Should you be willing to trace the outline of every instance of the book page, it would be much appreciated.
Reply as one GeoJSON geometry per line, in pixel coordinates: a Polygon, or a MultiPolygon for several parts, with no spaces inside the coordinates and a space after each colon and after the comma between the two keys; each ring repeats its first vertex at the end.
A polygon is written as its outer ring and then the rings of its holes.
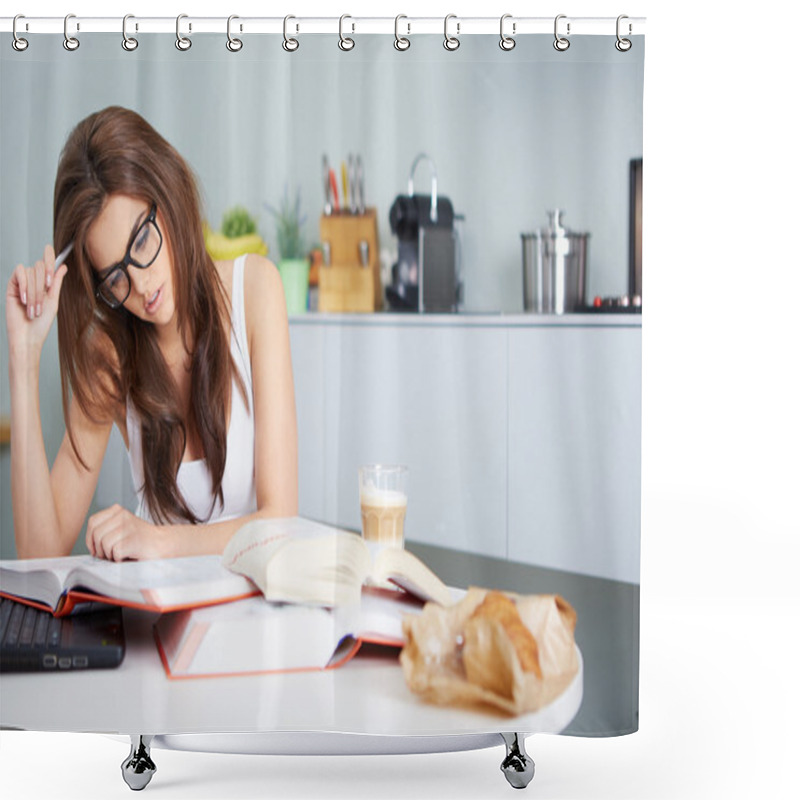
{"type": "Polygon", "coordinates": [[[389,590],[367,588],[362,591],[358,624],[357,635],[369,642],[402,646],[404,642],[402,623],[405,614],[420,614],[425,603],[398,589],[389,590]]]}
{"type": "Polygon", "coordinates": [[[301,518],[258,520],[245,524],[231,539],[223,554],[223,562],[228,568],[247,576],[261,589],[267,599],[335,606],[358,600],[361,586],[369,569],[369,555],[360,536],[355,533],[301,518]]]}
{"type": "Polygon", "coordinates": [[[356,609],[331,609],[312,606],[266,602],[263,597],[255,597],[235,603],[165,615],[160,618],[156,626],[156,633],[172,677],[278,672],[301,669],[323,669],[330,661],[342,639],[351,633],[356,609]]]}
{"type": "Polygon", "coordinates": [[[227,568],[243,574],[252,574],[255,570],[252,565],[266,563],[288,539],[307,538],[328,534],[335,529],[297,517],[292,518],[255,520],[242,526],[229,541],[222,555],[222,562],[227,568]]]}
{"type": "Polygon", "coordinates": [[[388,580],[409,592],[422,599],[436,602],[444,606],[450,605],[453,601],[450,589],[417,557],[411,552],[395,548],[383,548],[375,557],[372,576],[380,580],[388,580]]]}
{"type": "Polygon", "coordinates": [[[98,593],[122,600],[165,608],[186,604],[207,602],[240,596],[250,592],[254,589],[245,578],[229,571],[222,565],[220,555],[208,555],[158,560],[114,562],[89,557],[89,562],[83,562],[72,572],[69,588],[84,587],[98,593]]]}
{"type": "Polygon", "coordinates": [[[89,564],[94,560],[90,555],[55,558],[48,558],[9,560],[0,561],[0,590],[7,593],[46,603],[54,609],[73,569],[80,565],[89,564]]]}

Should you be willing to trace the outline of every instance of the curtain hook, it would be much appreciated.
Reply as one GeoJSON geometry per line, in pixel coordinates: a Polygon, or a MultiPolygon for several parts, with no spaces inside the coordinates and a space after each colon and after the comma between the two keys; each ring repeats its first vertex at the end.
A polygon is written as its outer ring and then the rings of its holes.
{"type": "MultiPolygon", "coordinates": [[[[405,37],[400,37],[399,32],[399,21],[402,19],[408,19],[406,15],[400,14],[395,19],[395,38],[394,47],[399,51],[403,51],[408,50],[411,44],[410,39],[405,37]]],[[[407,23],[408,32],[406,33],[410,34],[410,23],[407,23]]]]}
{"type": "MultiPolygon", "coordinates": [[[[67,51],[76,51],[80,45],[79,40],[75,37],[69,35],[68,30],[68,23],[70,19],[76,18],[76,14],[66,14],[64,21],[64,39],[63,46],[67,51]]],[[[79,30],[79,25],[77,24],[77,30],[79,30]]]]}
{"type": "MultiPolygon", "coordinates": [[[[516,42],[514,38],[505,34],[504,31],[504,24],[506,19],[512,19],[512,14],[504,14],[500,20],[500,41],[499,45],[502,50],[507,51],[514,49],[516,42]]],[[[512,33],[516,35],[516,24],[515,21],[512,25],[512,33]]]]}
{"type": "Polygon", "coordinates": [[[17,32],[17,22],[21,19],[25,19],[25,15],[17,14],[13,20],[12,31],[13,35],[12,46],[17,52],[21,52],[27,49],[29,43],[26,39],[19,36],[17,32]]]}
{"type": "MultiPolygon", "coordinates": [[[[232,37],[231,32],[231,22],[235,19],[239,19],[238,15],[232,15],[228,17],[227,28],[227,38],[226,47],[231,52],[237,52],[241,50],[243,46],[243,42],[240,39],[232,37]]],[[[240,30],[241,32],[241,25],[240,30]]]]}
{"type": "MultiPolygon", "coordinates": [[[[134,15],[128,14],[123,17],[122,30],[122,37],[123,37],[121,45],[126,51],[131,52],[137,49],[139,43],[135,37],[128,36],[127,31],[127,23],[129,19],[135,19],[134,15]]],[[[135,28],[138,32],[138,23],[135,28]]]]}
{"type": "MultiPolygon", "coordinates": [[[[180,29],[180,24],[182,19],[188,19],[188,14],[179,14],[176,19],[176,38],[175,47],[181,51],[187,51],[192,45],[191,39],[182,35],[180,29]]],[[[191,22],[189,25],[189,30],[191,33],[191,22]]]]}
{"type": "MultiPolygon", "coordinates": [[[[631,49],[632,43],[630,39],[622,38],[620,34],[620,22],[624,19],[629,19],[628,15],[621,15],[617,18],[616,27],[616,39],[615,46],[618,51],[622,52],[626,52],[631,49]]],[[[632,26],[629,22],[628,27],[628,34],[632,34],[632,26]]]]}
{"type": "MultiPolygon", "coordinates": [[[[554,36],[555,34],[554,48],[560,52],[566,51],[570,47],[570,42],[568,38],[560,36],[558,30],[558,24],[560,19],[565,19],[568,17],[563,14],[556,15],[554,26],[554,36]]],[[[567,35],[570,35],[570,23],[567,21],[567,35]]]]}
{"type": "MultiPolygon", "coordinates": [[[[287,15],[284,19],[283,30],[283,34],[284,40],[282,44],[283,49],[288,52],[295,52],[299,47],[299,43],[298,39],[289,37],[287,32],[288,26],[288,21],[296,19],[297,18],[291,15],[287,15]]],[[[299,31],[299,26],[297,26],[295,31],[299,31]]]]}
{"type": "MultiPolygon", "coordinates": [[[[456,14],[449,14],[445,17],[444,24],[444,40],[443,44],[444,48],[451,52],[457,50],[460,45],[460,40],[455,36],[450,36],[448,33],[448,24],[450,19],[457,19],[456,14]]],[[[460,23],[457,21],[456,34],[460,33],[460,23]]]]}
{"type": "MultiPolygon", "coordinates": [[[[345,14],[340,17],[339,24],[339,40],[338,45],[341,50],[345,51],[349,51],[353,49],[355,45],[355,40],[349,37],[344,37],[343,32],[343,24],[345,19],[353,19],[349,14],[345,14]]],[[[351,22],[352,26],[352,32],[355,32],[355,24],[351,22]]]]}

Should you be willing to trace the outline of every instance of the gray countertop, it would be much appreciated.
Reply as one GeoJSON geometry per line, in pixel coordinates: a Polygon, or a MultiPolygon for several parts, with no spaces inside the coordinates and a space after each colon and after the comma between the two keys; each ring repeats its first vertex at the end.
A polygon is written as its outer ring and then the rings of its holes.
{"type": "Polygon", "coordinates": [[[386,326],[429,327],[508,328],[641,328],[643,316],[639,313],[576,313],[563,315],[524,313],[476,313],[432,314],[380,312],[376,313],[332,313],[310,312],[305,314],[291,315],[290,320],[292,325],[308,326],[341,325],[365,327],[386,326]]]}
{"type": "Polygon", "coordinates": [[[639,585],[465,553],[454,550],[407,541],[405,547],[417,555],[449,585],[485,587],[527,594],[559,594],[572,604],[578,614],[575,638],[583,656],[584,666],[583,700],[579,712],[563,733],[584,736],[627,734],[638,730],[639,660],[639,585]]]}

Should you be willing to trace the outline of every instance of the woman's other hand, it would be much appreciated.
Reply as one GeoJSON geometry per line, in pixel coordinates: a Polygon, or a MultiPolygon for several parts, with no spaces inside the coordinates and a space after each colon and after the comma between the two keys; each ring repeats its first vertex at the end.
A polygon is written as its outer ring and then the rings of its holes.
{"type": "Polygon", "coordinates": [[[93,556],[114,561],[122,561],[127,559],[144,560],[166,557],[166,541],[168,526],[157,526],[138,517],[120,505],[116,504],[91,516],[87,522],[86,544],[89,551],[93,556]]]}
{"type": "Polygon", "coordinates": [[[38,357],[57,313],[62,282],[67,270],[65,263],[55,271],[55,255],[52,245],[45,247],[44,257],[31,267],[26,267],[21,264],[16,267],[8,283],[6,299],[6,322],[10,354],[25,353],[38,357]]]}

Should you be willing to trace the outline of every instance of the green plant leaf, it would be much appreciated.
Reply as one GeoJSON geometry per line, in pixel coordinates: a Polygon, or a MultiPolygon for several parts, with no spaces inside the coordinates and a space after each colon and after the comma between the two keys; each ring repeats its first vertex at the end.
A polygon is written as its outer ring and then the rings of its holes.
{"type": "Polygon", "coordinates": [[[227,211],[224,215],[221,230],[222,234],[229,238],[234,238],[255,233],[257,229],[256,222],[247,210],[241,206],[235,206],[227,211]]]}
{"type": "Polygon", "coordinates": [[[277,249],[282,259],[306,258],[308,249],[301,229],[307,218],[301,214],[301,202],[299,188],[296,193],[293,202],[289,196],[288,187],[285,187],[284,194],[280,206],[276,208],[269,204],[265,204],[266,209],[272,214],[276,222],[277,249]]]}

